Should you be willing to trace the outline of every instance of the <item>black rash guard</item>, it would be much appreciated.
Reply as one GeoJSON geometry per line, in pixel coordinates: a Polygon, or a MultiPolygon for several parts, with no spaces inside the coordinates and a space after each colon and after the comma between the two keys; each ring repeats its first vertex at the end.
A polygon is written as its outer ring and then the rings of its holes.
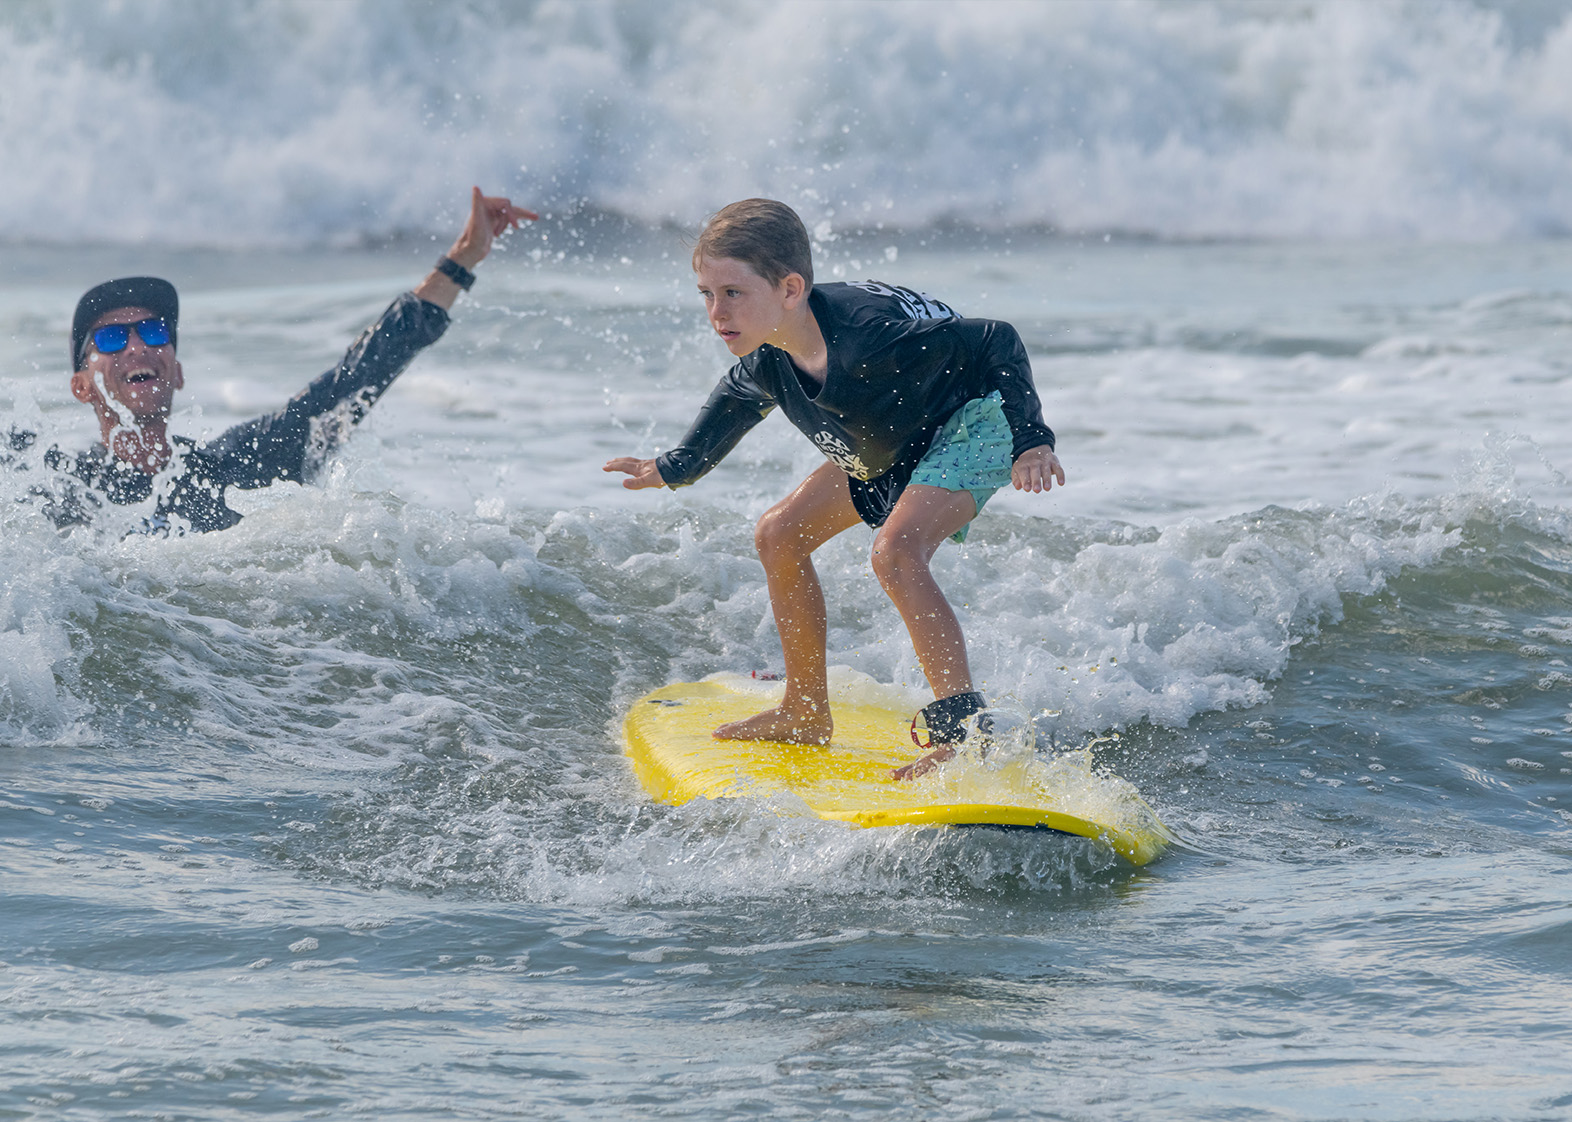
{"type": "Polygon", "coordinates": [[[767,343],[740,360],[719,382],[680,444],[656,459],[661,478],[670,487],[690,485],[710,470],[776,406],[831,460],[848,473],[853,504],[868,525],[881,526],[943,423],[966,402],[999,391],[1013,439],[1012,460],[1034,446],[1054,447],[1054,434],[1044,422],[1024,346],[1012,325],[999,321],[960,318],[947,305],[905,288],[870,282],[815,284],[808,302],[828,346],[828,368],[822,389],[795,368],[787,352],[767,343]]]}
{"type": "MultiPolygon", "coordinates": [[[[175,455],[171,467],[153,477],[115,459],[101,443],[73,457],[53,447],[43,456],[48,467],[66,476],[58,493],[34,489],[46,502],[43,510],[61,528],[88,523],[103,500],[122,506],[146,501],[157,486],[161,496],[146,529],[165,530],[182,522],[197,533],[231,528],[243,517],[225,503],[226,488],[256,489],[280,480],[306,482],[418,352],[442,336],[450,320],[444,308],[406,292],[393,302],[376,323],[364,331],[339,362],[278,411],[239,424],[204,445],[180,436],[171,437],[175,455]]],[[[31,434],[12,432],[11,446],[19,451],[31,443],[31,434]]]]}

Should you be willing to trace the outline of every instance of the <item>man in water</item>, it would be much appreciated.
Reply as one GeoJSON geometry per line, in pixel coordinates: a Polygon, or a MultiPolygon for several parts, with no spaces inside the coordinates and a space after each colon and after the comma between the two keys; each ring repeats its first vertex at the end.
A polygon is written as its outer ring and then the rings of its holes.
{"type": "MultiPolygon", "coordinates": [[[[278,411],[241,423],[205,444],[166,432],[174,396],[183,385],[183,371],[176,357],[179,306],[175,287],[158,277],[129,277],[102,283],[83,295],[74,314],[71,337],[72,394],[95,410],[103,441],[73,457],[53,447],[45,454],[45,465],[64,476],[57,490],[34,489],[47,500],[45,510],[60,528],[90,522],[104,501],[119,505],[137,504],[159,494],[148,529],[187,528],[199,532],[232,528],[242,517],[225,502],[226,488],[254,489],[282,480],[305,481],[420,350],[439,339],[449,323],[448,309],[475,282],[473,271],[502,232],[539,216],[500,197],[486,197],[475,187],[467,224],[452,246],[420,284],[400,297],[356,341],[339,362],[278,411]]],[[[11,432],[11,450],[23,451],[33,443],[33,433],[11,432]]]]}

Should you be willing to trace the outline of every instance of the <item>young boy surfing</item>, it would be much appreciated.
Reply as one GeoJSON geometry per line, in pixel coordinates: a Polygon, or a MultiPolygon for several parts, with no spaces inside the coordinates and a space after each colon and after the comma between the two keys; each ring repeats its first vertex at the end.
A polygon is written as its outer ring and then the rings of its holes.
{"type": "Polygon", "coordinates": [[[936,700],[921,711],[932,751],[894,774],[901,779],[918,777],[954,755],[967,719],[987,705],[973,686],[960,623],[929,571],[930,558],[947,537],[960,539],[986,500],[1008,481],[1017,489],[1043,493],[1064,480],[1019,336],[1007,322],[958,318],[948,306],[909,290],[875,283],[813,285],[810,239],[797,214],[780,202],[753,198],[725,207],[708,222],[693,252],[693,266],[712,326],[739,361],[718,384],[680,445],[654,459],[615,458],[603,470],[628,474],[628,489],[690,485],[712,468],[776,406],[829,458],[759,520],[755,536],[783,649],[787,686],[780,706],[716,729],[715,737],[826,744],[833,733],[826,672],[827,610],[811,557],[819,545],[861,521],[875,528],[871,566],[904,620],[936,700]]]}

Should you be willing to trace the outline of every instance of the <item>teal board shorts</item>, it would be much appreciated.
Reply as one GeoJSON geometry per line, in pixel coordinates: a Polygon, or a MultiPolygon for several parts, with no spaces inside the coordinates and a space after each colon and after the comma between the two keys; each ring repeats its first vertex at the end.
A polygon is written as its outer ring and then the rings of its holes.
{"type": "MultiPolygon", "coordinates": [[[[969,401],[953,413],[935,435],[929,449],[912,472],[908,484],[920,484],[952,491],[972,492],[979,515],[988,499],[1011,481],[1013,437],[1003,413],[1001,395],[996,391],[985,397],[969,401]]],[[[951,536],[953,541],[964,542],[970,523],[951,536]]]]}
{"type": "MultiPolygon", "coordinates": [[[[866,482],[848,474],[851,501],[864,522],[874,529],[884,525],[905,487],[914,483],[952,491],[969,491],[973,496],[978,514],[991,496],[1011,480],[1013,437],[1002,410],[1002,396],[996,391],[986,397],[968,401],[952,413],[931,439],[927,450],[908,475],[897,468],[866,482]]],[[[964,526],[951,538],[958,542],[965,541],[968,527],[964,526]]]]}

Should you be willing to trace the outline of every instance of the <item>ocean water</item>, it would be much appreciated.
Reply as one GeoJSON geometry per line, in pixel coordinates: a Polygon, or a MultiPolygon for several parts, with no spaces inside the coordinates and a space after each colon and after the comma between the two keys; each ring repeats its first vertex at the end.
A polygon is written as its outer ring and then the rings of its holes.
{"type": "MultiPolygon", "coordinates": [[[[65,339],[76,295],[104,276],[155,271],[181,286],[185,391],[175,430],[202,437],[277,405],[325,367],[446,242],[471,178],[547,209],[486,262],[446,337],[415,361],[320,480],[233,496],[246,521],[226,534],[164,538],[53,529],[24,498],[28,472],[0,470],[0,1116],[20,1118],[558,1118],[1563,1119],[1572,1103],[1572,274],[1570,19],[1561,5],[922,5],[769,6],[468,5],[15,4],[0,19],[0,138],[36,175],[0,174],[0,417],[74,449],[95,435],[65,386],[65,339]],[[751,523],[818,459],[782,418],[771,418],[698,487],[629,494],[599,465],[674,443],[728,359],[703,322],[682,239],[710,207],[754,190],[789,196],[813,222],[820,279],[892,279],[1020,327],[1070,481],[1050,496],[1002,495],[935,567],[966,623],[975,671],[993,698],[1040,716],[1044,752],[1082,746],[1141,790],[1181,843],[1138,871],[1095,842],[1009,831],[856,830],[741,801],[662,808],[643,795],[620,752],[619,717],[647,689],[724,670],[780,669],[751,523]],[[776,89],[708,85],[739,44],[809,60],[776,89]],[[161,153],[91,127],[105,105],[171,139],[161,153]],[[733,145],[714,139],[744,109],[758,118],[733,145]],[[898,201],[881,219],[856,210],[883,190],[898,201]],[[465,74],[472,103],[434,115],[465,74]]],[[[822,550],[833,664],[914,690],[922,676],[855,529],[822,550]]]]}

